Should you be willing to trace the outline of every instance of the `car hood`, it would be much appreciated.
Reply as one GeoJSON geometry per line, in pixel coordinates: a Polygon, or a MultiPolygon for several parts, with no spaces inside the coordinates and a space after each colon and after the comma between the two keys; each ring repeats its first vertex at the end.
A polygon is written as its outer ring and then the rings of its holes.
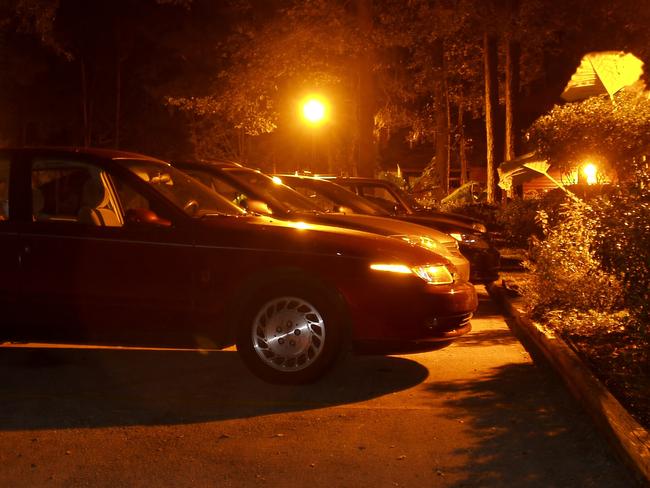
{"type": "Polygon", "coordinates": [[[196,220],[196,229],[195,240],[198,245],[253,249],[262,251],[335,256],[339,257],[405,264],[410,266],[426,264],[447,264],[448,260],[439,254],[400,240],[362,231],[298,221],[290,222],[267,217],[249,215],[241,217],[227,216],[207,216],[196,220]]]}
{"type": "Polygon", "coordinates": [[[305,216],[306,220],[312,223],[330,225],[363,231],[386,236],[413,236],[424,237],[432,240],[434,245],[438,246],[437,252],[448,258],[452,257],[451,249],[457,249],[456,240],[448,234],[432,228],[393,218],[356,214],[318,214],[305,216]]]}
{"type": "Polygon", "coordinates": [[[400,220],[391,218],[358,214],[323,214],[309,217],[310,222],[338,226],[374,233],[387,236],[402,235],[416,235],[428,237],[444,244],[449,242],[453,243],[454,239],[448,234],[431,228],[400,220]]]}
{"type": "Polygon", "coordinates": [[[445,212],[436,210],[426,209],[416,209],[416,215],[421,215],[421,216],[445,219],[452,221],[456,221],[461,223],[470,225],[475,224],[484,224],[484,222],[477,218],[461,214],[450,212],[445,212]]]}
{"type": "Polygon", "coordinates": [[[447,233],[463,233],[476,234],[477,232],[472,225],[473,224],[463,222],[463,221],[446,216],[428,216],[420,214],[402,215],[397,216],[400,220],[405,221],[422,226],[432,227],[440,231],[447,233]]]}

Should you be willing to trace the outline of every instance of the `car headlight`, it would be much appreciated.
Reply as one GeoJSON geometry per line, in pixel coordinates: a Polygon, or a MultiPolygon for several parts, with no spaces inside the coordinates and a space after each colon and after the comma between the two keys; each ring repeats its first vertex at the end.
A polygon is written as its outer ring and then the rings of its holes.
{"type": "Polygon", "coordinates": [[[481,233],[485,233],[487,232],[487,228],[484,224],[480,223],[472,223],[472,228],[477,231],[481,233]]]}
{"type": "Polygon", "coordinates": [[[370,268],[377,271],[389,272],[403,274],[414,274],[429,284],[438,285],[452,284],[455,281],[452,273],[446,265],[426,265],[410,267],[402,264],[391,264],[377,263],[370,265],[370,268]]]}
{"type": "Polygon", "coordinates": [[[483,249],[488,249],[489,245],[484,239],[474,234],[456,233],[449,234],[460,243],[470,246],[483,249]]]}
{"type": "Polygon", "coordinates": [[[410,244],[419,246],[428,249],[428,250],[440,252],[445,250],[438,242],[431,238],[425,236],[415,235],[395,235],[391,237],[400,239],[406,241],[410,244]]]}

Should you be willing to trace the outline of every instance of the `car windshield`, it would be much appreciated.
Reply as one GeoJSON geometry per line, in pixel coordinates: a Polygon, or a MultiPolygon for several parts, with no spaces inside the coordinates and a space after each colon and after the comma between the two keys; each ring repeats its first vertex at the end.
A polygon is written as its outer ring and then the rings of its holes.
{"type": "Polygon", "coordinates": [[[404,202],[413,209],[422,209],[421,205],[417,202],[413,196],[401,188],[391,185],[391,189],[397,193],[404,202]]]}
{"type": "Polygon", "coordinates": [[[259,172],[242,168],[235,168],[224,170],[230,175],[250,188],[254,188],[256,192],[264,194],[270,200],[273,205],[282,209],[287,212],[321,212],[320,208],[309,200],[282,183],[279,179],[270,177],[259,172]]]}
{"type": "Polygon", "coordinates": [[[235,216],[244,215],[246,212],[223,197],[211,191],[195,179],[167,164],[144,160],[122,160],[121,164],[164,196],[191,217],[202,217],[206,215],[231,215],[235,216]]]}
{"type": "Polygon", "coordinates": [[[313,198],[315,203],[320,203],[321,208],[325,211],[331,211],[337,207],[346,207],[353,212],[361,214],[381,216],[386,216],[391,215],[387,211],[363,198],[336,184],[326,180],[311,178],[295,178],[289,177],[286,181],[289,185],[304,195],[308,195],[313,198]]]}

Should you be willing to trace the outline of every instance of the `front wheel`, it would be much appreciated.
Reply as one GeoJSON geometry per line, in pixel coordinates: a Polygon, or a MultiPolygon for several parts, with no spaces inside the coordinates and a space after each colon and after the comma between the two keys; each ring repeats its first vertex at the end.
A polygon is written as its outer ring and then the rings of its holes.
{"type": "Polygon", "coordinates": [[[275,383],[295,384],[311,382],[322,376],[332,365],[342,348],[344,331],[343,315],[327,292],[314,287],[275,286],[272,290],[267,290],[258,294],[251,302],[238,328],[237,348],[243,360],[252,372],[264,380],[275,383]]]}

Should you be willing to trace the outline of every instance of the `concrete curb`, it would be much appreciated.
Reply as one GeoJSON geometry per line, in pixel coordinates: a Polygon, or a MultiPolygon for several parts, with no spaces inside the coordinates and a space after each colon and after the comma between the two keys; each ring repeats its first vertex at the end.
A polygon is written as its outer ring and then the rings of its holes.
{"type": "Polygon", "coordinates": [[[501,304],[513,319],[514,325],[547,360],[563,379],[570,392],[578,399],[624,463],[631,468],[642,486],[650,486],[650,433],[636,421],[597,378],[570,347],[559,337],[527,318],[522,308],[517,306],[517,301],[508,297],[504,288],[491,284],[486,287],[491,297],[501,304]]]}

